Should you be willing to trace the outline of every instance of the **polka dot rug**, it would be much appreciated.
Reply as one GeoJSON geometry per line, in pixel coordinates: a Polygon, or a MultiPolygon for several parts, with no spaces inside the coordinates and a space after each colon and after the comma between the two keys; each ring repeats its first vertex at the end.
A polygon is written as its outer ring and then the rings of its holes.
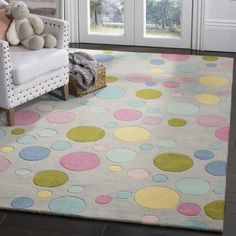
{"type": "Polygon", "coordinates": [[[225,182],[227,160],[230,119],[232,75],[233,61],[229,58],[207,57],[183,55],[136,53],[105,51],[88,51],[107,67],[107,87],[81,98],[70,97],[66,102],[50,95],[45,95],[18,108],[15,127],[6,127],[4,114],[0,113],[0,208],[14,210],[118,221],[188,228],[202,230],[223,231],[225,182]]]}

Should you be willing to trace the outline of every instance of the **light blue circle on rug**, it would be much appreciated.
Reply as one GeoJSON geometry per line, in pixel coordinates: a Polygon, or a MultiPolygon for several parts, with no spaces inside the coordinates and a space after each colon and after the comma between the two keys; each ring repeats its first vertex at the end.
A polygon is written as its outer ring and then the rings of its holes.
{"type": "Polygon", "coordinates": [[[46,158],[50,155],[51,151],[48,149],[44,147],[38,146],[33,146],[31,147],[27,147],[21,150],[19,154],[19,155],[23,160],[30,161],[38,161],[42,160],[46,158]]]}
{"type": "Polygon", "coordinates": [[[201,160],[209,160],[214,158],[215,157],[214,153],[208,150],[199,150],[195,152],[194,155],[195,157],[201,160]]]}
{"type": "Polygon", "coordinates": [[[153,149],[153,145],[149,144],[142,144],[139,146],[140,150],[147,151],[153,149]]]}
{"type": "Polygon", "coordinates": [[[230,113],[231,108],[229,107],[221,107],[220,110],[221,112],[226,114],[230,113]]]}
{"type": "Polygon", "coordinates": [[[209,148],[213,150],[217,150],[215,151],[222,149],[223,148],[223,144],[221,143],[214,143],[210,144],[209,148]]]}
{"type": "Polygon", "coordinates": [[[94,56],[97,61],[101,63],[104,62],[108,62],[113,60],[114,58],[114,56],[107,54],[98,54],[94,56]]]}
{"type": "Polygon", "coordinates": [[[224,195],[225,193],[225,186],[221,185],[214,187],[213,191],[215,191],[213,192],[219,195],[224,195]]]}
{"type": "Polygon", "coordinates": [[[204,223],[202,222],[197,221],[193,220],[186,220],[182,222],[182,225],[189,228],[198,229],[204,229],[206,227],[204,223]]]}
{"type": "Polygon", "coordinates": [[[129,53],[125,52],[127,53],[123,53],[119,55],[118,54],[118,59],[125,60],[136,60],[138,57],[139,56],[135,53],[129,53]]]}
{"type": "Polygon", "coordinates": [[[224,161],[214,161],[212,162],[207,164],[205,167],[206,172],[214,176],[226,176],[227,163],[224,161]]]}
{"type": "Polygon", "coordinates": [[[192,115],[198,112],[199,111],[199,107],[191,103],[181,102],[173,102],[175,103],[171,103],[167,105],[167,111],[172,114],[177,115],[192,115]]]}
{"type": "Polygon", "coordinates": [[[163,175],[158,174],[152,177],[153,182],[158,182],[159,183],[166,182],[168,179],[168,177],[163,175]]]}
{"type": "Polygon", "coordinates": [[[74,197],[69,196],[65,196],[63,197],[59,197],[52,200],[49,204],[49,209],[55,213],[68,214],[77,214],[83,212],[86,208],[87,207],[86,202],[82,199],[74,197]]]}
{"type": "Polygon", "coordinates": [[[16,209],[26,209],[32,207],[34,204],[34,200],[30,198],[26,197],[20,197],[15,199],[11,202],[11,206],[16,209]]]}
{"type": "Polygon", "coordinates": [[[36,141],[36,137],[29,135],[24,135],[26,136],[18,137],[16,141],[17,141],[17,143],[24,145],[28,145],[34,143],[36,141]]]}
{"type": "Polygon", "coordinates": [[[128,191],[120,190],[116,195],[117,198],[120,199],[126,200],[127,199],[131,198],[132,194],[132,192],[128,191]]]}
{"type": "Polygon", "coordinates": [[[165,148],[173,148],[177,146],[176,142],[174,140],[170,139],[165,139],[157,141],[157,143],[160,147],[165,148]]]}
{"type": "Polygon", "coordinates": [[[160,113],[160,109],[158,108],[148,108],[147,111],[149,113],[160,113]]]}
{"type": "Polygon", "coordinates": [[[187,89],[192,92],[195,93],[204,93],[205,92],[205,88],[203,86],[196,84],[192,84],[188,85],[187,89]]]}
{"type": "Polygon", "coordinates": [[[177,70],[184,73],[198,73],[196,72],[200,71],[201,68],[197,65],[195,64],[184,64],[177,66],[177,70]]]}
{"type": "Polygon", "coordinates": [[[87,99],[85,99],[81,101],[80,104],[80,105],[84,106],[88,105],[92,105],[93,103],[87,99]]]}
{"type": "Polygon", "coordinates": [[[17,176],[26,176],[30,174],[32,172],[30,170],[26,169],[23,168],[23,169],[16,170],[15,173],[17,176]]]}
{"type": "Polygon", "coordinates": [[[114,128],[118,126],[118,124],[114,122],[109,122],[105,124],[104,127],[109,128],[114,128]]]}
{"type": "Polygon", "coordinates": [[[158,59],[154,59],[150,61],[151,64],[156,65],[164,65],[166,62],[164,60],[158,59]]]}
{"type": "Polygon", "coordinates": [[[209,192],[210,187],[207,181],[203,180],[204,179],[189,178],[185,178],[180,180],[176,183],[177,190],[178,189],[181,193],[189,195],[198,196],[205,194],[209,192]],[[194,189],[193,187],[194,185],[194,189]]]}
{"type": "Polygon", "coordinates": [[[1,138],[5,137],[6,133],[3,129],[0,129],[0,138],[1,138]]]}
{"type": "Polygon", "coordinates": [[[122,88],[111,86],[107,86],[109,87],[106,87],[102,89],[95,91],[94,94],[96,97],[103,99],[117,99],[123,97],[125,94],[126,93],[124,89],[122,88]]]}
{"type": "Polygon", "coordinates": [[[111,161],[115,163],[125,163],[130,162],[136,159],[137,159],[138,156],[136,152],[130,149],[124,148],[119,148],[117,149],[113,149],[107,152],[106,154],[106,158],[111,161]]]}
{"type": "Polygon", "coordinates": [[[106,108],[105,108],[101,106],[92,106],[94,107],[90,107],[89,110],[91,113],[102,113],[106,112],[106,108]]]}
{"type": "Polygon", "coordinates": [[[65,151],[70,149],[71,148],[71,144],[65,141],[58,141],[54,142],[51,146],[51,148],[57,151],[65,151]]]}
{"type": "Polygon", "coordinates": [[[158,83],[154,81],[149,81],[145,83],[145,85],[151,87],[156,85],[158,83]]]}
{"type": "Polygon", "coordinates": [[[47,128],[49,129],[44,129],[39,131],[38,135],[41,137],[47,138],[48,137],[52,137],[56,135],[58,133],[54,130],[52,129],[47,128]]]}
{"type": "Polygon", "coordinates": [[[138,108],[139,107],[143,107],[145,104],[145,102],[141,100],[132,100],[128,102],[128,105],[131,107],[138,108]]]}
{"type": "Polygon", "coordinates": [[[213,63],[207,63],[207,67],[212,68],[216,68],[217,66],[217,64],[213,63]]]}
{"type": "Polygon", "coordinates": [[[84,189],[82,186],[77,185],[73,185],[69,187],[68,190],[69,193],[79,193],[85,190],[84,189]]]}

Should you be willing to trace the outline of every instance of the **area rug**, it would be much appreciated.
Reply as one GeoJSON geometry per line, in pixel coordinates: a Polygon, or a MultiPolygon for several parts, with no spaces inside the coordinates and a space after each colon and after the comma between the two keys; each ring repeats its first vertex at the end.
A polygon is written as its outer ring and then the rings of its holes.
{"type": "Polygon", "coordinates": [[[102,51],[88,51],[107,67],[107,87],[82,98],[71,97],[65,102],[51,95],[47,95],[19,107],[16,116],[16,127],[10,128],[5,126],[4,114],[1,112],[0,145],[0,209],[15,210],[117,221],[218,231],[223,231],[225,181],[228,147],[231,101],[233,59],[203,56],[137,53],[102,51]]]}

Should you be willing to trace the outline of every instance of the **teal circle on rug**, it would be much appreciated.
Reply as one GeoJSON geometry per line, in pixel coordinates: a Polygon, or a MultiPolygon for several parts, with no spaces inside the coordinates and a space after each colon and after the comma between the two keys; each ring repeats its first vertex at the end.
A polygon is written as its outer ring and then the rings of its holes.
{"type": "Polygon", "coordinates": [[[96,91],[95,90],[94,95],[97,97],[103,99],[117,99],[123,97],[125,95],[126,91],[122,88],[110,86],[107,87],[96,91]]]}
{"type": "Polygon", "coordinates": [[[54,142],[51,146],[51,148],[57,151],[65,151],[70,149],[71,148],[71,144],[65,141],[58,141],[54,142]]]}
{"type": "Polygon", "coordinates": [[[136,159],[137,159],[138,155],[135,151],[127,148],[121,148],[117,149],[113,149],[107,152],[106,154],[106,158],[111,161],[115,163],[125,163],[133,161],[136,159]]]}
{"type": "Polygon", "coordinates": [[[32,143],[36,142],[36,138],[34,136],[28,135],[23,135],[25,136],[18,137],[16,141],[17,141],[17,143],[24,145],[34,144],[32,143]]]}
{"type": "Polygon", "coordinates": [[[83,212],[87,207],[86,202],[82,199],[76,197],[68,196],[62,196],[64,197],[59,197],[52,200],[49,204],[49,208],[52,212],[57,213],[73,215],[76,214],[83,212]]]}

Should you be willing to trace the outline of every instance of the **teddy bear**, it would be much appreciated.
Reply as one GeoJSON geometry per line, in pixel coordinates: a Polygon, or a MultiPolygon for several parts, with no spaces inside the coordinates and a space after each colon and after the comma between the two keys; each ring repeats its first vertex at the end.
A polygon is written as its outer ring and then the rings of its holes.
{"type": "Polygon", "coordinates": [[[6,34],[6,38],[9,43],[14,46],[21,44],[28,49],[33,50],[39,50],[43,48],[54,48],[57,43],[57,39],[53,35],[49,34],[42,34],[44,30],[44,23],[40,18],[35,15],[30,14],[29,10],[27,6],[24,2],[20,1],[16,1],[6,10],[6,14],[12,19],[12,21],[8,29],[6,34]]]}

